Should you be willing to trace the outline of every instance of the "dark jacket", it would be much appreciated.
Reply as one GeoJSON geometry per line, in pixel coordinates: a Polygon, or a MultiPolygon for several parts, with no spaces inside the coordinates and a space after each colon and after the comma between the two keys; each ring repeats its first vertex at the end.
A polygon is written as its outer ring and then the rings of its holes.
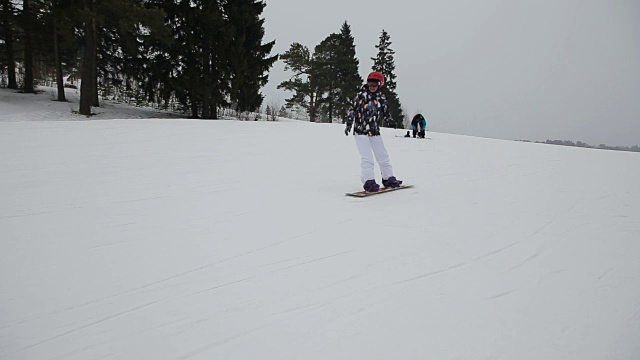
{"type": "Polygon", "coordinates": [[[426,119],[420,114],[418,114],[413,117],[411,124],[411,126],[413,130],[417,130],[419,127],[422,131],[426,129],[426,119]]]}
{"type": "Polygon", "coordinates": [[[353,101],[351,109],[347,117],[347,128],[353,127],[353,133],[357,135],[371,135],[373,136],[380,135],[380,128],[381,124],[388,126],[394,122],[389,114],[388,103],[386,98],[379,89],[376,93],[370,93],[365,83],[353,101]]]}

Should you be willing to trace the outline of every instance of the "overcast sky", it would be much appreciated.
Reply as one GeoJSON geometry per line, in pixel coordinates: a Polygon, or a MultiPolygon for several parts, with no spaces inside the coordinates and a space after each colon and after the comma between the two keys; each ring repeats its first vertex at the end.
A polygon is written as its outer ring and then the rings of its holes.
{"type": "MultiPolygon", "coordinates": [[[[382,28],[389,33],[395,55],[398,94],[404,108],[411,116],[420,111],[427,118],[430,130],[444,132],[499,138],[536,140],[557,139],[630,146],[640,143],[640,0],[394,0],[347,1],[343,0],[266,0],[267,6],[264,13],[266,32],[265,41],[276,40],[274,53],[284,53],[293,42],[300,42],[311,50],[332,32],[338,32],[345,19],[352,28],[362,77],[369,73],[382,28]]],[[[283,103],[292,93],[276,90],[277,85],[291,76],[280,60],[271,71],[269,84],[264,88],[265,104],[283,103]]]]}

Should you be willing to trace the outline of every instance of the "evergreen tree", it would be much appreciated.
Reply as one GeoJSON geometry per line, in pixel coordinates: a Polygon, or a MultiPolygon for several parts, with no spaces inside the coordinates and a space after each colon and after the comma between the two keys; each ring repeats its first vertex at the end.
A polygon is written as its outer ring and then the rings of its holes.
{"type": "Polygon", "coordinates": [[[201,68],[202,81],[198,82],[199,86],[192,90],[202,101],[202,119],[216,119],[218,106],[224,102],[224,94],[228,92],[229,82],[225,74],[228,74],[228,60],[220,50],[229,47],[229,35],[225,33],[223,12],[220,1],[207,0],[193,1],[196,6],[197,13],[195,14],[194,25],[195,32],[201,40],[200,50],[196,58],[197,67],[201,68]]]}
{"type": "Polygon", "coordinates": [[[152,43],[168,41],[169,35],[168,29],[164,24],[164,13],[157,7],[148,6],[149,2],[138,0],[119,0],[99,8],[99,25],[97,34],[96,73],[99,80],[96,84],[95,100],[97,103],[97,90],[110,94],[112,88],[124,88],[128,98],[135,98],[137,102],[148,100],[155,101],[155,92],[146,85],[150,66],[154,61],[154,52],[150,50],[152,43]]]}
{"type": "Polygon", "coordinates": [[[48,75],[54,68],[55,72],[55,81],[57,85],[58,101],[66,101],[64,90],[64,72],[75,69],[76,59],[76,55],[80,49],[80,47],[76,40],[75,34],[78,0],[63,0],[41,1],[35,2],[39,4],[39,10],[40,16],[35,24],[34,39],[38,62],[44,64],[48,75]]]}
{"type": "Polygon", "coordinates": [[[344,121],[351,105],[351,99],[362,83],[358,70],[359,62],[355,56],[355,43],[349,26],[346,21],[342,24],[341,33],[329,35],[321,44],[316,47],[314,57],[322,96],[320,99],[321,113],[331,123],[335,117],[344,121]]]}
{"type": "Polygon", "coordinates": [[[24,54],[24,59],[23,57],[25,75],[24,75],[22,91],[26,93],[34,93],[35,89],[33,69],[33,54],[34,50],[33,45],[33,29],[35,21],[35,13],[30,0],[24,0],[22,6],[22,16],[21,16],[23,32],[24,54]]]}
{"type": "Polygon", "coordinates": [[[83,0],[79,18],[82,23],[84,45],[81,76],[80,113],[84,115],[90,115],[90,106],[99,106],[98,99],[98,76],[104,81],[116,79],[120,80],[124,74],[134,78],[141,73],[140,69],[145,60],[140,51],[145,33],[159,31],[157,25],[162,23],[162,13],[154,9],[145,8],[142,0],[125,0],[111,1],[83,0]]]}
{"type": "Polygon", "coordinates": [[[318,109],[318,101],[320,91],[317,82],[316,68],[309,49],[305,46],[299,43],[293,43],[287,51],[279,57],[285,64],[285,71],[290,70],[294,73],[292,77],[278,85],[277,89],[283,89],[294,92],[292,97],[284,101],[287,108],[291,108],[300,107],[306,110],[311,122],[315,122],[318,109]]]}
{"type": "Polygon", "coordinates": [[[352,97],[363,82],[357,71],[359,63],[355,56],[355,48],[354,41],[349,25],[344,21],[340,34],[331,34],[315,47],[313,56],[306,47],[298,43],[292,44],[289,50],[280,57],[286,63],[285,70],[291,70],[295,73],[290,80],[282,82],[278,87],[294,92],[293,96],[285,101],[287,108],[300,106],[307,110],[311,121],[325,120],[332,122],[335,117],[342,119],[346,118],[352,97]]]}
{"type": "Polygon", "coordinates": [[[53,43],[54,47],[53,51],[54,55],[54,60],[56,72],[56,80],[58,101],[66,101],[64,85],[60,42],[61,36],[59,35],[62,24],[63,14],[61,1],[52,1],[50,10],[51,14],[51,20],[53,32],[53,43]]]}
{"type": "Polygon", "coordinates": [[[147,7],[159,7],[165,15],[164,22],[170,33],[171,41],[154,41],[147,53],[151,56],[146,72],[147,93],[151,93],[152,89],[159,88],[160,96],[165,100],[174,97],[183,109],[190,109],[192,118],[199,118],[199,108],[201,100],[197,90],[202,80],[202,69],[198,62],[199,47],[202,43],[199,30],[196,24],[197,9],[192,8],[190,0],[153,0],[148,3],[147,7]]]}
{"type": "Polygon", "coordinates": [[[336,96],[338,92],[336,72],[338,67],[337,61],[340,43],[338,34],[331,34],[315,47],[312,64],[316,76],[318,91],[318,115],[321,121],[333,122],[333,118],[336,108],[336,96]]]}
{"type": "MultiPolygon", "coordinates": [[[[395,91],[396,89],[396,81],[394,55],[395,51],[391,49],[391,43],[389,34],[384,30],[382,30],[378,45],[374,46],[378,49],[377,57],[371,59],[375,62],[374,63],[371,70],[381,72],[385,77],[385,84],[382,90],[383,93],[388,100],[390,113],[395,123],[395,128],[403,128],[403,114],[400,100],[395,91]]],[[[381,126],[385,126],[387,124],[380,124],[381,126]]]]}
{"type": "Polygon", "coordinates": [[[153,4],[162,8],[166,14],[165,22],[171,33],[172,43],[159,43],[154,47],[153,56],[160,65],[153,67],[150,78],[155,87],[161,84],[162,98],[171,93],[185,106],[190,106],[193,118],[198,117],[201,108],[203,118],[217,119],[217,107],[230,105],[229,100],[234,102],[237,111],[253,111],[262,105],[263,97],[260,93],[260,88],[268,81],[268,70],[276,60],[277,56],[268,56],[275,42],[262,44],[264,33],[264,21],[260,16],[265,6],[264,2],[252,0],[222,1],[155,0],[153,4]],[[167,72],[167,67],[174,71],[167,72]]]}
{"type": "Polygon", "coordinates": [[[363,81],[359,73],[359,61],[356,57],[355,40],[351,33],[350,27],[345,20],[342,26],[339,36],[339,48],[341,51],[338,55],[336,72],[337,84],[337,91],[335,97],[336,101],[336,113],[338,117],[344,121],[348,114],[354,94],[357,92],[363,81]]]}
{"type": "Polygon", "coordinates": [[[84,42],[83,45],[80,94],[79,113],[87,116],[91,115],[92,98],[92,94],[97,91],[95,79],[97,75],[96,66],[97,66],[96,59],[97,43],[96,45],[97,9],[94,0],[83,0],[82,5],[81,15],[84,42]]]}
{"type": "Polygon", "coordinates": [[[4,57],[2,64],[7,67],[8,81],[8,88],[13,89],[17,89],[18,87],[16,77],[14,53],[14,46],[13,48],[15,34],[14,29],[15,19],[13,3],[9,0],[1,0],[0,4],[2,4],[2,30],[2,38],[4,41],[4,46],[3,53],[4,57]]]}
{"type": "Polygon", "coordinates": [[[70,63],[77,49],[69,45],[74,43],[75,37],[73,32],[75,23],[68,20],[68,14],[74,13],[75,5],[60,11],[62,5],[78,1],[76,0],[32,0],[19,2],[10,0],[1,0],[2,8],[2,37],[4,41],[4,47],[2,53],[5,57],[4,63],[7,67],[7,72],[10,88],[17,88],[16,62],[21,63],[24,69],[24,75],[21,81],[22,92],[34,92],[37,81],[45,79],[53,73],[53,69],[57,69],[58,99],[64,101],[64,91],[61,71],[63,62],[70,63]]]}
{"type": "Polygon", "coordinates": [[[269,56],[276,41],[261,44],[265,33],[264,22],[260,17],[266,5],[263,1],[247,0],[234,0],[226,3],[224,7],[227,21],[226,28],[229,32],[230,48],[228,52],[231,56],[230,63],[230,99],[235,102],[237,111],[254,111],[261,106],[264,98],[259,90],[268,82],[268,71],[276,60],[277,56],[269,56]]]}
{"type": "Polygon", "coordinates": [[[59,99],[64,101],[64,72],[81,67],[80,114],[90,115],[92,107],[98,106],[98,88],[104,92],[112,88],[125,89],[125,94],[139,101],[177,101],[185,107],[190,107],[193,117],[217,118],[217,108],[234,102],[238,111],[252,111],[261,107],[263,100],[260,90],[268,80],[268,71],[278,57],[269,55],[275,42],[262,43],[265,32],[261,15],[265,7],[265,1],[249,0],[116,0],[111,1],[89,0],[27,0],[16,6],[17,0],[0,0],[2,20],[0,28],[0,60],[8,69],[10,87],[16,86],[15,62],[22,63],[26,71],[23,91],[30,91],[35,81],[55,72],[59,99]],[[80,60],[73,56],[81,52],[80,60]],[[33,63],[40,65],[33,70],[33,63]]]}

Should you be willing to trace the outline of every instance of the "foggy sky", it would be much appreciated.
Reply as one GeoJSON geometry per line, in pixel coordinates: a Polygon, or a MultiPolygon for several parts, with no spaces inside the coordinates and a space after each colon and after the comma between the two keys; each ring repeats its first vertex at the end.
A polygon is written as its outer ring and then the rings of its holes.
{"type": "MultiPolygon", "coordinates": [[[[405,110],[412,116],[417,112],[423,113],[429,122],[429,129],[435,131],[497,138],[535,140],[558,139],[627,146],[640,144],[640,0],[427,0],[423,1],[389,0],[350,1],[267,0],[264,14],[266,33],[264,41],[277,40],[273,53],[284,53],[293,42],[300,42],[311,50],[332,32],[339,32],[342,22],[347,21],[354,35],[361,76],[365,77],[371,68],[382,28],[389,33],[395,55],[398,94],[405,110]]],[[[280,60],[270,71],[270,81],[264,89],[265,104],[283,103],[292,93],[276,90],[277,85],[291,76],[280,60]]]]}

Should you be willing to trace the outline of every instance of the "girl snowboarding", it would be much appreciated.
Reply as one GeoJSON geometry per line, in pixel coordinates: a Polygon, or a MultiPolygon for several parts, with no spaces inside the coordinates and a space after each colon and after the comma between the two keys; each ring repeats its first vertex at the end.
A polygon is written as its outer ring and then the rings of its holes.
{"type": "Polygon", "coordinates": [[[387,100],[380,90],[384,85],[384,75],[379,72],[371,72],[367,78],[367,83],[363,85],[358,94],[353,101],[351,109],[347,117],[345,133],[348,137],[353,125],[353,132],[356,144],[361,157],[361,178],[365,192],[379,192],[380,186],[375,182],[374,163],[374,156],[377,161],[382,175],[382,183],[384,187],[396,188],[402,186],[402,181],[397,180],[393,173],[389,157],[380,134],[380,127],[378,122],[382,120],[387,125],[394,124],[389,113],[387,100]]]}

